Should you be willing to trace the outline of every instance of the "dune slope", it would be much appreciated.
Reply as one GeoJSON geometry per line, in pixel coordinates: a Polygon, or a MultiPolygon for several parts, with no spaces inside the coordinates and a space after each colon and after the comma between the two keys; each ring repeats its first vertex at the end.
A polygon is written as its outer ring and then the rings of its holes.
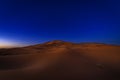
{"type": "Polygon", "coordinates": [[[35,45],[21,48],[5,49],[0,49],[0,80],[120,80],[120,46],[116,46],[103,44],[93,43],[87,43],[79,44],[61,41],[50,41],[52,42],[48,42],[41,44],[35,45]]]}

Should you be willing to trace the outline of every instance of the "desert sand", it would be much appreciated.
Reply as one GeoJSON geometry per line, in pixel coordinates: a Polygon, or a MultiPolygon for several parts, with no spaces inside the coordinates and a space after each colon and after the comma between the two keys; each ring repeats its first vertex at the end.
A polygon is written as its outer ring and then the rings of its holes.
{"type": "Polygon", "coordinates": [[[120,46],[111,45],[95,43],[84,43],[78,44],[80,43],[74,43],[56,40],[54,41],[52,41],[41,44],[24,47],[19,48],[5,49],[0,49],[0,80],[120,80],[120,46]]]}

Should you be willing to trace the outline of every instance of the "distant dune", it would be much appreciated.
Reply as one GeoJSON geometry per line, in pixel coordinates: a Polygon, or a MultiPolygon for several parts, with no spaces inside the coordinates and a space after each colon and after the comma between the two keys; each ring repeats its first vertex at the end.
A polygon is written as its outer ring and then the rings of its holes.
{"type": "Polygon", "coordinates": [[[30,46],[20,48],[4,49],[0,49],[0,80],[120,80],[120,46],[109,45],[96,43],[80,43],[82,44],[68,42],[56,40],[54,41],[52,41],[41,44],[30,46]]]}

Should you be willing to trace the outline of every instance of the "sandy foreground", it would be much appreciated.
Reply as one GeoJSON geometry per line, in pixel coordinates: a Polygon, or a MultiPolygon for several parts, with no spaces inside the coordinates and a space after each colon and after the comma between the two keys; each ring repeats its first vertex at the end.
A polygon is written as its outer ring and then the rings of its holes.
{"type": "Polygon", "coordinates": [[[42,44],[31,46],[21,48],[5,49],[0,49],[0,80],[120,80],[120,46],[108,45],[104,44],[90,43],[78,44],[60,41],[51,41],[53,42],[49,42],[42,44]]]}

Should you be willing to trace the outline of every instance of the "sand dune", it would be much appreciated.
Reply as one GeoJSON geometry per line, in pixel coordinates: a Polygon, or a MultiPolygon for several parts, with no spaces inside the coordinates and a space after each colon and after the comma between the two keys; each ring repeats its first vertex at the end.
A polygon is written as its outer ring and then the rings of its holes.
{"type": "Polygon", "coordinates": [[[93,43],[87,43],[79,44],[61,41],[50,41],[52,42],[48,42],[41,44],[35,45],[21,48],[5,49],[0,49],[0,74],[0,80],[120,80],[120,46],[116,46],[103,44],[93,43]]]}

